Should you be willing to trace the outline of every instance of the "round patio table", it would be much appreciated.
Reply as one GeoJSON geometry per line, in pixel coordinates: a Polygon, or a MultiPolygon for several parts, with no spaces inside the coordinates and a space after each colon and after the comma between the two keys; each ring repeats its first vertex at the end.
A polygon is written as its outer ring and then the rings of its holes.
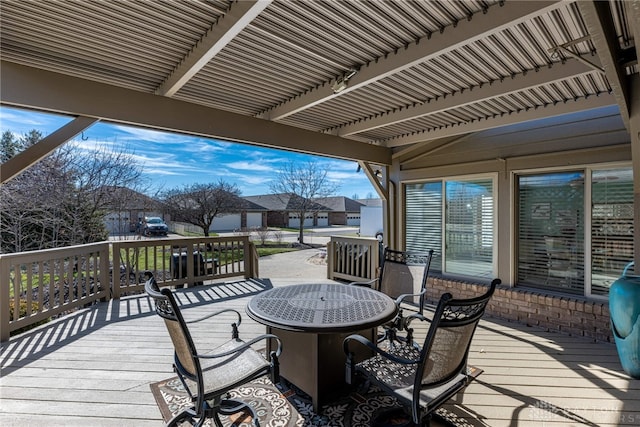
{"type": "MultiPolygon", "coordinates": [[[[397,308],[393,299],[378,291],[365,287],[333,283],[301,284],[275,288],[261,293],[252,298],[246,308],[249,317],[267,326],[267,332],[277,335],[282,340],[283,350],[280,360],[280,371],[282,376],[310,395],[316,411],[328,395],[344,387],[345,357],[342,346],[343,339],[354,332],[360,334],[376,342],[376,327],[393,319],[397,313],[397,308]]],[[[366,350],[356,356],[359,360],[372,354],[366,350]]]]}

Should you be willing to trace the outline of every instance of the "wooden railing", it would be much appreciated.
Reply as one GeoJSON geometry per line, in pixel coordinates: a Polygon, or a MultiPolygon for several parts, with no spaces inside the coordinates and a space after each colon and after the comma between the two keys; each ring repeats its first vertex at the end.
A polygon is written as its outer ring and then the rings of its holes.
{"type": "Polygon", "coordinates": [[[257,277],[257,255],[247,234],[227,237],[201,237],[174,239],[144,240],[130,240],[113,242],[113,269],[120,272],[119,280],[113,284],[113,297],[118,298],[124,293],[139,291],[144,288],[144,271],[151,271],[160,285],[168,285],[180,287],[199,284],[207,280],[238,276],[257,277]]]}
{"type": "Polygon", "coordinates": [[[378,240],[374,238],[358,238],[348,237],[332,236],[327,245],[327,260],[328,278],[350,281],[368,280],[376,277],[380,263],[380,244],[378,240]]]}
{"type": "Polygon", "coordinates": [[[10,332],[21,329],[86,305],[91,304],[97,300],[106,299],[110,296],[109,259],[110,246],[108,242],[45,250],[4,255],[0,256],[0,341],[8,340],[10,332]]]}
{"type": "Polygon", "coordinates": [[[258,277],[258,254],[247,234],[228,237],[202,237],[171,239],[130,240],[98,243],[46,250],[0,255],[0,341],[7,341],[11,333],[95,302],[144,290],[144,271],[151,271],[161,286],[188,286],[210,280],[239,276],[247,278],[258,277]]]}
{"type": "MultiPolygon", "coordinates": [[[[0,341],[7,341],[11,333],[99,301],[143,291],[146,271],[152,271],[160,286],[189,286],[207,281],[242,276],[246,278],[259,277],[257,252],[248,235],[225,237],[201,237],[170,239],[128,240],[98,243],[46,250],[0,255],[0,341]]],[[[379,244],[376,239],[333,236],[327,246],[328,278],[351,281],[376,278],[379,264],[379,244]]]]}

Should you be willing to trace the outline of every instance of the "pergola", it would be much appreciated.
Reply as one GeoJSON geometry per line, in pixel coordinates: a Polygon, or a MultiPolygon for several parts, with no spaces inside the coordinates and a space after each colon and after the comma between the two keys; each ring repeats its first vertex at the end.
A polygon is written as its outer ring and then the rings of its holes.
{"type": "MultiPolygon", "coordinates": [[[[640,48],[640,0],[562,1],[458,0],[0,0],[0,105],[66,115],[70,122],[0,166],[0,186],[97,122],[120,124],[358,161],[384,202],[385,244],[403,250],[406,200],[403,191],[408,185],[446,178],[492,175],[493,197],[490,273],[504,282],[493,298],[497,318],[484,321],[474,348],[474,362],[486,372],[470,385],[465,404],[470,421],[488,425],[551,424],[617,425],[638,420],[638,382],[620,374],[612,345],[594,341],[611,341],[607,296],[535,292],[517,282],[518,243],[514,215],[517,204],[515,176],[522,171],[531,175],[599,166],[633,171],[633,244],[636,266],[640,264],[640,48]]],[[[169,339],[151,314],[146,296],[132,296],[94,305],[4,343],[2,419],[10,423],[134,425],[156,425],[160,417],[147,385],[168,376],[169,339]]],[[[241,310],[258,289],[249,283],[238,295],[236,282],[220,303],[241,310]]],[[[429,292],[440,294],[449,285],[474,294],[482,283],[458,282],[444,274],[432,281],[429,292]]],[[[281,260],[266,271],[278,286],[300,282],[299,277],[287,279],[281,260]]],[[[213,296],[193,298],[195,309],[208,312],[213,296]]],[[[213,345],[220,337],[202,332],[213,345]]],[[[67,251],[93,250],[56,247],[55,251],[67,251]]],[[[8,254],[16,259],[30,254],[8,254]]],[[[207,286],[193,290],[208,293],[207,286]]]]}
{"type": "MultiPolygon", "coordinates": [[[[1,105],[69,115],[75,119],[2,166],[1,183],[6,181],[99,120],[358,161],[387,204],[385,225],[387,240],[399,241],[397,181],[454,165],[499,164],[509,158],[599,149],[616,151],[612,158],[633,160],[635,205],[640,207],[640,69],[638,62],[640,31],[640,1],[345,1],[247,1],[208,0],[170,1],[2,0],[0,13],[1,105]],[[549,144],[549,137],[496,148],[489,143],[492,130],[553,119],[555,128],[565,122],[572,130],[570,136],[549,144]],[[595,123],[608,123],[597,138],[583,137],[574,117],[580,112],[595,123]]],[[[634,233],[636,263],[640,260],[640,233],[634,233]]],[[[635,231],[640,224],[640,215],[635,211],[635,231]]]]}

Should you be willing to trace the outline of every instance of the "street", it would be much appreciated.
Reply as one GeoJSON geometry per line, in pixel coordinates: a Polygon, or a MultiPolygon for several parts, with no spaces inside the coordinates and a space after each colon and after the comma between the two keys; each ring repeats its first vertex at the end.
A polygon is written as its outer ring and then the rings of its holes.
{"type": "MultiPolygon", "coordinates": [[[[332,235],[336,236],[358,236],[359,227],[355,226],[331,226],[327,227],[320,227],[306,228],[304,231],[304,243],[311,245],[326,245],[332,235]]],[[[179,238],[183,236],[170,232],[167,236],[140,236],[135,233],[112,235],[109,236],[109,240],[129,240],[136,239],[147,240],[179,238]]],[[[298,242],[298,231],[284,230],[276,229],[278,230],[270,230],[267,240],[272,241],[277,240],[274,232],[280,232],[282,237],[282,242],[293,243],[298,242]]],[[[239,234],[239,232],[230,231],[228,232],[218,232],[217,236],[231,236],[239,234]]],[[[258,240],[254,232],[251,240],[258,240]]]]}

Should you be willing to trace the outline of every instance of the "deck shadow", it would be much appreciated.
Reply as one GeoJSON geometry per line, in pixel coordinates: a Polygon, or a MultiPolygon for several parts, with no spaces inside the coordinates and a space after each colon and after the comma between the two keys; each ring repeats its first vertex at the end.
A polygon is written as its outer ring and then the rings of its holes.
{"type": "MultiPolygon", "coordinates": [[[[13,337],[0,347],[0,369],[3,375],[14,372],[34,361],[90,334],[109,324],[155,315],[154,307],[151,298],[144,293],[128,296],[119,299],[100,302],[72,313],[66,314],[52,321],[13,337]]],[[[221,282],[175,290],[177,298],[182,307],[186,309],[248,297],[274,287],[269,279],[242,279],[234,282],[221,282]]]]}

